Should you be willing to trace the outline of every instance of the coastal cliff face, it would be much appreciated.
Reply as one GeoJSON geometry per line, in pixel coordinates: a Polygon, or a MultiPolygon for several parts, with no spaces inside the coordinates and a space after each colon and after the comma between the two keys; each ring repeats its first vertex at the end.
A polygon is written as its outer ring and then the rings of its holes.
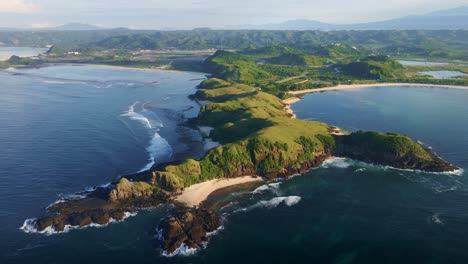
{"type": "Polygon", "coordinates": [[[408,137],[400,134],[390,133],[385,134],[376,132],[360,131],[349,135],[335,136],[336,144],[336,148],[332,151],[335,156],[345,157],[365,162],[389,166],[401,169],[405,169],[418,170],[430,172],[446,172],[455,171],[457,168],[434,154],[430,149],[425,148],[408,137]]]}
{"type": "MultiPolygon", "coordinates": [[[[248,85],[228,83],[240,76],[252,78],[262,74],[248,67],[240,69],[231,65],[221,65],[215,56],[223,56],[225,61],[239,59],[223,52],[215,54],[208,62],[213,71],[221,71],[213,75],[223,79],[211,79],[204,81],[194,98],[204,102],[198,117],[193,123],[199,126],[211,127],[210,138],[221,143],[220,146],[208,150],[204,158],[199,160],[190,159],[166,164],[160,164],[148,171],[123,177],[106,188],[99,188],[88,194],[86,198],[78,200],[66,200],[48,208],[48,214],[33,223],[40,232],[51,226],[57,231],[64,230],[66,225],[85,226],[95,223],[105,224],[112,219],[119,220],[123,219],[126,212],[170,202],[173,197],[186,187],[213,179],[255,175],[270,179],[301,173],[318,166],[326,159],[334,155],[404,169],[414,169],[434,172],[451,171],[457,169],[406,136],[390,133],[360,132],[339,136],[333,135],[333,128],[324,123],[294,119],[284,110],[285,106],[279,98],[248,85]]],[[[183,245],[189,248],[201,248],[209,238],[208,233],[218,229],[221,220],[214,212],[206,208],[192,209],[182,208],[162,221],[160,225],[162,241],[162,248],[170,254],[183,245]]],[[[253,66],[248,61],[247,66],[253,66]]]]}

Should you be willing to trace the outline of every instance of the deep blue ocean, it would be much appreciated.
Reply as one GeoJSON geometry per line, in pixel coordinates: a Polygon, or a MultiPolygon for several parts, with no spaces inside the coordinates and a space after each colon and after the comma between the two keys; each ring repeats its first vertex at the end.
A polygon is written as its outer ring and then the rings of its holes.
{"type": "MultiPolygon", "coordinates": [[[[233,201],[222,209],[225,217],[224,228],[215,235],[205,249],[189,256],[162,257],[159,249],[155,228],[168,209],[164,207],[142,211],[125,221],[98,228],[92,227],[55,235],[27,234],[20,229],[25,219],[40,216],[46,206],[63,196],[106,183],[121,175],[141,170],[153,162],[167,161],[182,153],[200,154],[193,149],[200,136],[196,131],[178,126],[185,118],[196,116],[199,106],[188,98],[204,74],[148,71],[89,66],[64,65],[35,69],[0,72],[0,125],[0,233],[0,263],[468,263],[468,185],[466,173],[450,174],[432,174],[402,171],[341,159],[332,160],[302,176],[297,176],[285,181],[270,182],[252,191],[237,191],[222,199],[233,201]]],[[[362,129],[405,133],[434,149],[440,156],[458,166],[468,169],[468,90],[393,87],[310,94],[293,106],[298,118],[323,121],[352,131],[362,129]]]]}

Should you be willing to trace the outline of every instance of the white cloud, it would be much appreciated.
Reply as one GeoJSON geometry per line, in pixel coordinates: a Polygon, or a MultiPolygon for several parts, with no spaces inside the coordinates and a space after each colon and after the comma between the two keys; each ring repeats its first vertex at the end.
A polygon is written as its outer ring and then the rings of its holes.
{"type": "Polygon", "coordinates": [[[35,10],[35,6],[31,3],[24,0],[0,0],[0,13],[27,13],[31,12],[35,10]]]}

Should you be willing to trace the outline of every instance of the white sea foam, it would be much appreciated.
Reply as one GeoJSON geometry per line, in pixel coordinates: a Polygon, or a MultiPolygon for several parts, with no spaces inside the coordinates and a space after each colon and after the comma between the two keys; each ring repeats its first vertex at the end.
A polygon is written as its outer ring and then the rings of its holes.
{"type": "Polygon", "coordinates": [[[273,208],[277,207],[279,205],[284,202],[284,204],[288,206],[292,206],[298,203],[299,203],[302,198],[299,196],[289,196],[285,197],[277,197],[273,198],[270,200],[266,201],[264,200],[260,201],[252,207],[262,207],[270,209],[273,208]]]}
{"type": "Polygon", "coordinates": [[[260,208],[264,208],[271,209],[276,207],[283,203],[287,206],[291,206],[295,205],[300,202],[302,198],[299,196],[283,196],[281,197],[276,197],[269,200],[262,200],[253,205],[246,208],[242,208],[235,211],[234,212],[234,213],[239,212],[244,212],[249,211],[253,209],[260,208]]]}
{"type": "Polygon", "coordinates": [[[190,256],[195,254],[198,250],[199,249],[194,248],[190,248],[184,243],[183,243],[173,252],[169,253],[168,251],[164,250],[161,255],[165,257],[184,256],[190,256]]]}
{"type": "MultiPolygon", "coordinates": [[[[202,248],[192,248],[188,247],[185,243],[182,243],[175,251],[170,253],[166,250],[163,250],[161,254],[162,256],[167,257],[181,256],[183,257],[195,255],[198,250],[207,248],[208,242],[204,242],[202,246],[202,248]]],[[[220,226],[219,228],[214,231],[206,233],[206,237],[210,237],[215,235],[217,234],[224,229],[224,226],[220,226]]],[[[156,239],[163,241],[162,229],[158,229],[157,232],[156,239]]]]}
{"type": "Polygon", "coordinates": [[[158,129],[164,126],[155,113],[148,111],[145,107],[147,103],[142,104],[137,101],[129,107],[129,109],[123,114],[120,116],[128,117],[132,120],[140,121],[144,125],[154,133],[149,143],[149,145],[146,149],[149,154],[149,163],[147,164],[140,170],[138,172],[149,170],[157,161],[162,160],[167,160],[173,154],[173,150],[167,140],[163,138],[157,133],[158,129]],[[138,107],[142,109],[138,111],[136,109],[138,107]]]}
{"type": "Polygon", "coordinates": [[[111,186],[112,183],[110,182],[97,186],[91,186],[85,187],[85,191],[83,192],[89,192],[87,193],[95,191],[98,188],[106,188],[110,186],[111,186]]]}
{"type": "Polygon", "coordinates": [[[422,141],[418,140],[417,139],[417,143],[423,146],[424,147],[428,148],[426,149],[431,149],[432,150],[433,149],[432,146],[429,145],[422,141]]]}
{"type": "Polygon", "coordinates": [[[460,169],[452,171],[440,172],[429,172],[420,170],[408,169],[402,169],[389,166],[383,166],[379,165],[369,164],[370,166],[379,167],[380,167],[386,170],[389,169],[393,170],[409,172],[418,173],[430,174],[441,175],[452,175],[459,176],[463,175],[464,171],[464,170],[460,168],[460,169]]]}
{"type": "Polygon", "coordinates": [[[263,185],[257,188],[251,193],[256,194],[262,193],[266,191],[270,191],[276,194],[279,194],[279,188],[282,183],[283,182],[274,182],[276,183],[271,183],[263,185]]]}
{"type": "Polygon", "coordinates": [[[322,163],[321,167],[326,168],[332,168],[330,167],[339,168],[347,168],[351,166],[353,161],[352,160],[347,158],[342,158],[337,157],[330,159],[326,160],[322,163]]]}
{"type": "Polygon", "coordinates": [[[84,226],[83,227],[79,226],[65,225],[63,231],[57,231],[53,226],[49,226],[43,230],[41,231],[38,230],[36,224],[37,219],[35,218],[26,219],[23,224],[19,229],[26,233],[36,233],[48,235],[52,235],[56,234],[65,233],[69,232],[70,230],[79,229],[84,229],[90,227],[96,227],[98,228],[105,227],[113,223],[117,223],[122,222],[126,219],[130,217],[136,216],[137,215],[136,211],[135,213],[125,212],[124,216],[121,220],[117,220],[112,218],[111,217],[107,224],[103,224],[91,223],[90,225],[84,226]]]}
{"type": "Polygon", "coordinates": [[[140,121],[141,122],[146,126],[149,128],[153,128],[153,127],[149,119],[143,115],[135,111],[135,109],[136,105],[140,102],[135,102],[135,103],[131,105],[127,111],[123,114],[121,116],[129,117],[132,120],[140,121]]]}
{"type": "Polygon", "coordinates": [[[438,193],[441,193],[454,191],[460,189],[460,186],[454,186],[447,188],[445,186],[445,188],[441,186],[442,187],[436,187],[432,188],[438,193]]]}
{"type": "Polygon", "coordinates": [[[215,235],[219,233],[220,231],[224,230],[224,225],[223,227],[222,225],[218,227],[215,231],[209,232],[206,233],[206,237],[210,237],[215,235]]]}
{"type": "MultiPolygon", "coordinates": [[[[194,255],[197,251],[199,249],[193,248],[191,248],[187,247],[185,243],[183,243],[173,252],[169,252],[166,250],[162,250],[161,255],[165,257],[183,256],[187,256],[194,255]]],[[[163,234],[163,230],[161,229],[156,229],[156,233],[155,237],[157,240],[162,241],[164,240],[163,234]]]]}
{"type": "Polygon", "coordinates": [[[163,138],[157,133],[156,132],[150,142],[150,144],[147,148],[150,157],[149,160],[150,162],[143,168],[138,172],[141,172],[147,170],[148,170],[154,165],[157,160],[165,160],[169,158],[172,154],[173,152],[172,148],[168,142],[168,141],[163,138]]]}

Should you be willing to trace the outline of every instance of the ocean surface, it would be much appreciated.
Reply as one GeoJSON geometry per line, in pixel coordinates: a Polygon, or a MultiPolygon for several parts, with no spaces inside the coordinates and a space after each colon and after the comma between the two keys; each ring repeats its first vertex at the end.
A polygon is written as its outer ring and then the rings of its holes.
{"type": "MultiPolygon", "coordinates": [[[[183,73],[135,70],[93,66],[64,65],[33,69],[0,71],[0,108],[0,148],[2,152],[0,163],[0,247],[0,259],[6,259],[14,263],[62,263],[67,256],[79,262],[85,260],[70,253],[79,250],[86,256],[92,255],[91,251],[106,249],[105,255],[111,255],[113,247],[119,248],[130,242],[135,241],[136,237],[122,240],[111,238],[100,240],[104,232],[111,236],[126,237],[120,233],[129,224],[133,226],[128,231],[140,237],[151,231],[159,218],[136,218],[135,220],[151,221],[153,226],[150,230],[140,230],[149,226],[130,221],[121,225],[114,224],[107,228],[94,228],[72,231],[68,234],[49,236],[38,234],[25,234],[20,228],[25,219],[42,215],[45,207],[62,197],[100,185],[108,183],[120,176],[150,167],[155,162],[165,162],[177,157],[182,153],[187,153],[191,156],[200,156],[203,146],[199,146],[200,132],[179,126],[181,122],[198,114],[199,105],[187,97],[195,92],[195,87],[205,76],[199,73],[183,73]],[[60,254],[59,246],[67,249],[60,254]],[[96,248],[91,244],[95,242],[100,245],[96,248]],[[110,231],[116,227],[121,231],[110,231]],[[83,252],[85,248],[92,250],[83,252]]],[[[151,240],[145,240],[144,244],[153,251],[151,240]]]]}
{"type": "MultiPolygon", "coordinates": [[[[19,229],[26,218],[42,215],[44,207],[58,199],[60,194],[66,195],[110,181],[123,174],[140,170],[153,162],[169,160],[178,153],[188,152],[194,145],[187,138],[198,139],[198,132],[178,127],[178,120],[195,115],[199,107],[187,98],[203,75],[187,73],[151,72],[84,66],[57,66],[20,72],[24,75],[0,72],[2,96],[0,100],[0,148],[2,152],[0,163],[0,263],[468,263],[468,184],[466,174],[433,174],[394,170],[343,159],[332,160],[306,174],[283,181],[269,182],[253,190],[239,190],[217,198],[227,203],[221,210],[225,218],[222,230],[215,234],[205,249],[188,256],[179,255],[170,258],[161,256],[155,230],[160,218],[166,215],[168,208],[163,207],[142,211],[121,223],[113,223],[105,227],[92,227],[55,235],[27,234],[19,229]]],[[[351,131],[362,129],[405,133],[431,147],[445,159],[462,168],[468,168],[468,91],[451,89],[390,87],[345,91],[334,91],[307,95],[293,106],[298,118],[323,121],[351,131]]]]}

